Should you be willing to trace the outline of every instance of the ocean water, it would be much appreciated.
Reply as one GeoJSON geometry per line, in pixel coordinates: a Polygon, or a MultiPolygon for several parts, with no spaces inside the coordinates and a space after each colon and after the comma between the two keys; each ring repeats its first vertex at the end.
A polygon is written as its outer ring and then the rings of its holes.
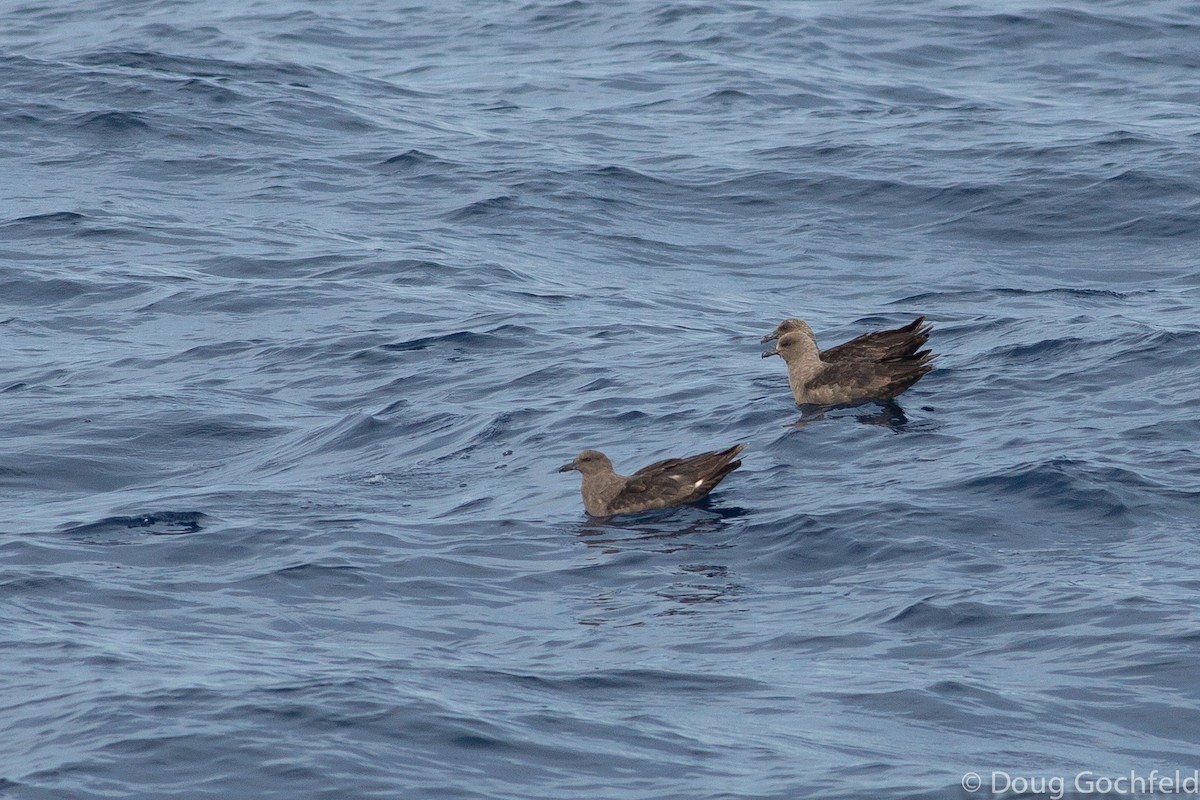
{"type": "Polygon", "coordinates": [[[17,798],[670,798],[674,799],[1094,796],[1074,778],[1200,770],[1200,4],[1193,2],[547,2],[341,3],[84,0],[4,5],[0,49],[0,795],[17,798]],[[900,398],[901,413],[866,406],[800,424],[779,359],[761,360],[759,338],[787,315],[807,318],[825,345],[924,314],[940,366],[900,398]],[[583,515],[577,477],[552,471],[586,446],[605,450],[621,468],[745,441],[744,464],[703,505],[604,521],[583,515]]]}

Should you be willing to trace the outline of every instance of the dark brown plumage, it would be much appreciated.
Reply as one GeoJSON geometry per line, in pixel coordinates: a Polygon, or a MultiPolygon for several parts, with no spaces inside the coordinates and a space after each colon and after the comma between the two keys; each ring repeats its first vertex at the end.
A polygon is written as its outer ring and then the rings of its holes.
{"type": "Polygon", "coordinates": [[[595,450],[585,450],[571,462],[559,468],[559,472],[578,470],[582,475],[582,495],[586,512],[590,515],[599,517],[638,512],[695,502],[707,495],[731,472],[742,464],[740,460],[734,460],[746,445],[738,444],[726,450],[707,452],[683,458],[666,459],[649,465],[628,476],[617,475],[607,455],[595,450]]]}
{"type": "MultiPolygon", "coordinates": [[[[866,333],[842,344],[820,352],[820,359],[830,363],[865,360],[874,361],[894,360],[914,357],[927,341],[933,326],[925,324],[925,316],[920,316],[909,324],[899,328],[866,333]]],[[[810,326],[803,320],[793,318],[784,320],[769,334],[762,339],[763,343],[776,339],[789,332],[802,332],[817,342],[810,326]]]]}
{"type": "Polygon", "coordinates": [[[814,339],[803,331],[797,330],[780,335],[777,347],[763,353],[763,358],[779,354],[787,364],[789,383],[796,402],[803,405],[842,406],[895,398],[933,368],[933,355],[926,349],[904,357],[887,360],[841,360],[834,362],[823,359],[814,339]]]}

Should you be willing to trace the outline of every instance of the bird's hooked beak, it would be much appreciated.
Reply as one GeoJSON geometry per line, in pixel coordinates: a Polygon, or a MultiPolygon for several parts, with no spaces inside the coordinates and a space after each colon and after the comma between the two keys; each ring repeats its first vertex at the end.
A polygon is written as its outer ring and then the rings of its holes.
{"type": "Polygon", "coordinates": [[[778,339],[780,334],[777,330],[771,333],[762,337],[759,343],[766,343],[770,341],[778,339]]]}
{"type": "Polygon", "coordinates": [[[568,472],[574,470],[576,466],[574,461],[573,461],[559,467],[555,471],[559,473],[563,473],[568,472]]]}
{"type": "Polygon", "coordinates": [[[766,359],[765,358],[776,355],[780,355],[778,348],[777,347],[762,352],[762,358],[766,359]]]}

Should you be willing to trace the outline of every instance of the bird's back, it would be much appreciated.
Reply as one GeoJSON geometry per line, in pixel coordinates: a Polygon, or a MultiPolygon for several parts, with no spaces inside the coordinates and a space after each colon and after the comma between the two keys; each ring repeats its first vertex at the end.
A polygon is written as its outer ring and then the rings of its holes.
{"type": "Polygon", "coordinates": [[[897,360],[916,357],[920,349],[927,343],[933,326],[924,324],[926,318],[922,315],[908,325],[894,329],[867,333],[821,353],[822,360],[831,363],[865,360],[872,361],[897,360]]]}
{"type": "Polygon", "coordinates": [[[624,487],[608,503],[608,514],[628,513],[694,502],[711,492],[728,474],[741,465],[741,460],[734,460],[746,445],[740,444],[721,451],[712,451],[683,458],[666,459],[647,465],[626,479],[624,487]]]}

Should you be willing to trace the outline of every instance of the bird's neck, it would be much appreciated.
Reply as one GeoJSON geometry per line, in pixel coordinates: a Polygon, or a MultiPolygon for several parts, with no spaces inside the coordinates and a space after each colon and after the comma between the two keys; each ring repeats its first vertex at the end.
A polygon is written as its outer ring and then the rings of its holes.
{"type": "Polygon", "coordinates": [[[586,511],[593,516],[603,516],[607,515],[608,504],[619,494],[626,480],[613,472],[605,472],[594,474],[584,475],[582,480],[581,491],[586,511]]]}
{"type": "Polygon", "coordinates": [[[788,371],[789,383],[794,390],[798,387],[806,386],[810,381],[818,375],[823,368],[824,364],[816,353],[804,353],[792,358],[788,363],[788,371]]]}

